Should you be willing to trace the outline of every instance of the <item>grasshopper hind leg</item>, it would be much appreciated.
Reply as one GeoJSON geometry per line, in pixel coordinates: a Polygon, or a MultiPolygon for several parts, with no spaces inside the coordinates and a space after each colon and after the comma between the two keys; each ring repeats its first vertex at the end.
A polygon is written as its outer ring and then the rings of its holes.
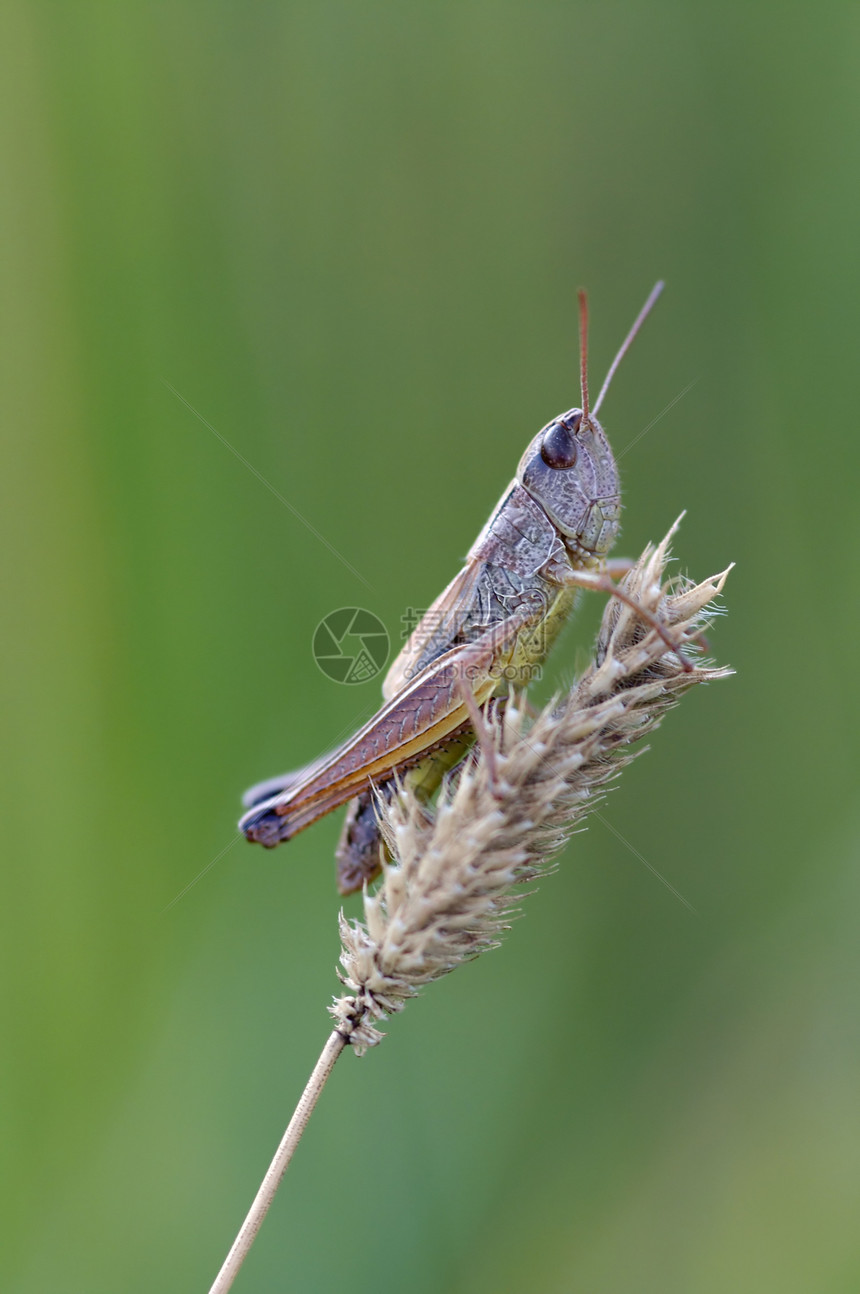
{"type": "Polygon", "coordinates": [[[322,756],[306,766],[256,784],[243,794],[242,805],[248,812],[243,817],[239,827],[249,841],[259,843],[269,849],[290,838],[289,830],[284,818],[271,809],[265,809],[265,802],[289,790],[303,779],[310,775],[325,762],[328,756],[322,756]]]}
{"type": "MultiPolygon", "coordinates": [[[[360,890],[378,877],[384,864],[392,860],[377,818],[377,802],[372,792],[364,792],[349,803],[341,835],[335,852],[338,893],[345,896],[360,890]]],[[[394,782],[389,782],[378,787],[378,794],[387,803],[394,793],[394,782]]]]}
{"type": "MultiPolygon", "coordinates": [[[[353,893],[376,878],[380,873],[383,859],[388,857],[381,830],[377,821],[374,797],[371,792],[366,792],[349,802],[347,814],[336,851],[338,891],[343,895],[353,893]]],[[[267,800],[283,788],[274,786],[274,778],[270,790],[251,805],[241,824],[246,839],[271,849],[290,838],[289,829],[284,817],[265,804],[267,800]]],[[[393,787],[390,783],[379,788],[379,793],[387,799],[393,787]]]]}
{"type": "MultiPolygon", "coordinates": [[[[381,871],[383,861],[390,857],[377,819],[375,797],[371,792],[364,792],[349,803],[341,835],[335,852],[337,884],[340,895],[347,895],[359,890],[374,880],[381,871]]],[[[390,797],[391,787],[390,783],[379,788],[379,794],[386,798],[390,797]]]]}
{"type": "Polygon", "coordinates": [[[307,770],[302,769],[260,783],[249,789],[243,796],[243,805],[249,812],[245,814],[240,824],[241,829],[249,841],[260,843],[266,848],[273,848],[288,837],[284,819],[271,808],[266,809],[266,802],[290,788],[307,770]]]}
{"type": "Polygon", "coordinates": [[[247,840],[260,844],[267,848],[273,848],[290,837],[285,830],[284,819],[273,810],[263,807],[257,812],[250,812],[243,817],[240,826],[247,840]]]}
{"type": "MultiPolygon", "coordinates": [[[[377,819],[377,802],[372,791],[367,791],[350,801],[340,839],[335,853],[338,890],[343,895],[353,893],[374,880],[391,857],[377,819]]],[[[461,763],[474,741],[474,732],[463,732],[429,755],[416,766],[404,773],[404,781],[408,783],[418,803],[425,805],[428,819],[432,816],[430,804],[445,775],[461,763]]],[[[388,804],[396,791],[396,782],[390,779],[377,786],[377,794],[388,804]]]]}

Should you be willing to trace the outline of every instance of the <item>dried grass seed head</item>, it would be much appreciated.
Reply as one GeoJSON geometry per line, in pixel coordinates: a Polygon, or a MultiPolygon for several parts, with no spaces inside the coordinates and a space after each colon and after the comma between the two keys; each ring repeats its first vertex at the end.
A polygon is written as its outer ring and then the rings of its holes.
{"type": "Polygon", "coordinates": [[[680,577],[664,581],[675,525],[658,547],[648,547],[622,583],[625,591],[669,629],[693,669],[688,669],[634,610],[613,597],[605,609],[592,664],[564,698],[547,706],[532,723],[515,700],[488,715],[488,734],[495,747],[496,784],[479,749],[443,788],[434,814],[403,785],[388,806],[380,801],[379,812],[392,857],[375,892],[364,894],[364,922],[340,917],[342,982],[348,990],[328,1009],[359,1055],[383,1036],[373,1024],[398,1011],[426,984],[497,944],[526,885],[546,872],[567,840],[604,795],[607,786],[641,749],[640,742],[691,687],[727,676],[732,671],[704,662],[696,645],[729,571],[696,585],[680,577]]]}

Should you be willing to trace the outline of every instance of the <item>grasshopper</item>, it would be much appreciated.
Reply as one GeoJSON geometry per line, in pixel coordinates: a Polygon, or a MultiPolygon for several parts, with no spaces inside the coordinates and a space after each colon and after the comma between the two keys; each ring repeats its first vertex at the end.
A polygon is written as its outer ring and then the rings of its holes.
{"type": "MultiPolygon", "coordinates": [[[[467,557],[465,565],[419,622],[384,679],[382,708],[344,744],[299,771],[256,785],[243,798],[247,811],[238,825],[248,839],[270,848],[291,838],[326,814],[349,801],[349,809],[336,853],[338,888],[343,895],[360,888],[379,874],[385,849],[376,813],[378,797],[391,797],[399,779],[409,784],[421,800],[429,801],[446,774],[465,759],[473,742],[484,733],[481,710],[495,697],[502,701],[513,682],[526,683],[544,660],[582,588],[603,591],[631,604],[676,654],[679,649],[663,625],[641,609],[612,580],[630,565],[607,560],[619,528],[621,505],[618,471],[608,440],[596,416],[618,366],[663,288],[656,284],[611,365],[594,407],[590,409],[587,378],[587,299],[579,292],[581,408],[572,408],[546,424],[530,442],[511,481],[467,557]]],[[[492,743],[486,742],[487,761],[492,761],[492,743]]]]}

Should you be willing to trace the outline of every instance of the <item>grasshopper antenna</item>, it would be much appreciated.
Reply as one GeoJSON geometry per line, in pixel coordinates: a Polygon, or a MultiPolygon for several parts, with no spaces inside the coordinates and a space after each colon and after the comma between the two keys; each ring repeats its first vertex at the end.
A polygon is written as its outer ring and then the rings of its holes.
{"type": "MultiPolygon", "coordinates": [[[[662,279],[656,283],[613,361],[610,367],[599,394],[593,410],[595,417],[599,409],[612,380],[623,358],[629,349],[640,328],[656,302],[664,287],[662,279]]],[[[584,294],[580,293],[580,309],[582,318],[583,303],[582,299],[584,294]]],[[[587,419],[587,408],[584,415],[587,419]]]]}
{"type": "Polygon", "coordinates": [[[589,399],[587,373],[588,330],[588,306],[586,290],[580,288],[578,292],[580,323],[580,360],[581,394],[583,413],[583,424],[587,427],[589,420],[589,399]]]}

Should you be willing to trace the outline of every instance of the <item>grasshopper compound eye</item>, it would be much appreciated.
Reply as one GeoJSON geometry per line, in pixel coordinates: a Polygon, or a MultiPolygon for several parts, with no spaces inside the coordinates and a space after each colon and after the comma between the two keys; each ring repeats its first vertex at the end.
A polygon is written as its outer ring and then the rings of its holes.
{"type": "Polygon", "coordinates": [[[568,419],[561,419],[553,423],[543,437],[540,449],[541,457],[546,465],[554,469],[569,469],[575,465],[578,454],[578,447],[575,436],[582,422],[582,413],[577,412],[568,419]]]}

